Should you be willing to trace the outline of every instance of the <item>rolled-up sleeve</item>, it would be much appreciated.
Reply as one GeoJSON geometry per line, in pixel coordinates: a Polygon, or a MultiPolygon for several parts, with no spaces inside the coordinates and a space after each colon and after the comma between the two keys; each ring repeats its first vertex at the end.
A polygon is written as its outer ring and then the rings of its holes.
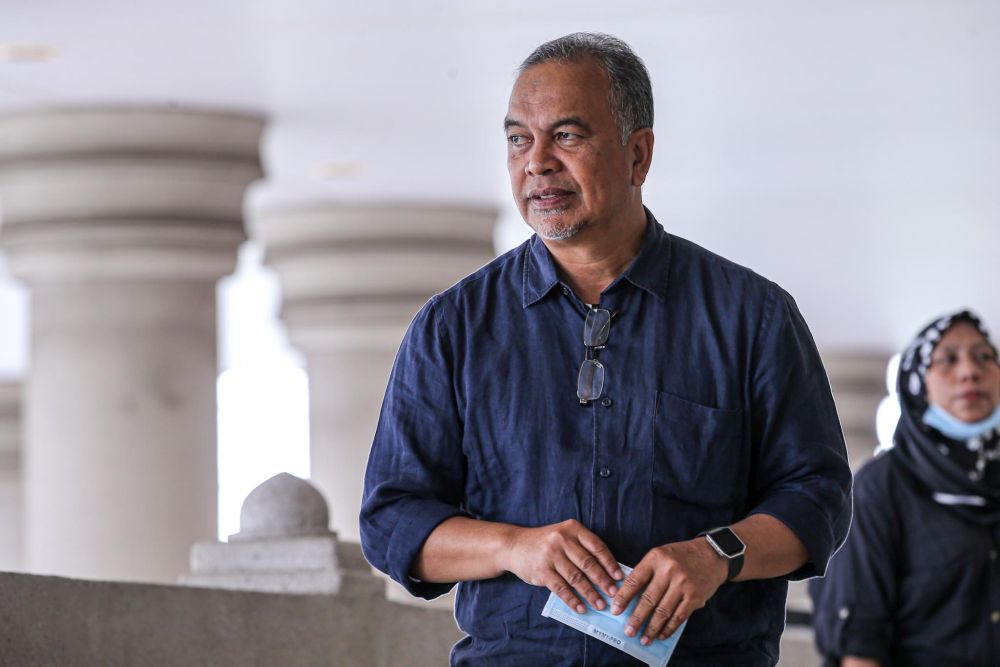
{"type": "Polygon", "coordinates": [[[415,596],[431,599],[447,592],[453,585],[421,582],[410,576],[413,564],[428,536],[442,522],[451,517],[465,514],[460,507],[465,485],[466,466],[462,451],[462,423],[454,374],[453,355],[449,352],[448,339],[436,316],[439,304],[433,299],[415,317],[404,338],[392,369],[366,471],[360,519],[361,542],[365,556],[372,565],[386,573],[415,596]]]}
{"type": "Polygon", "coordinates": [[[810,333],[791,296],[773,284],[769,291],[752,362],[752,421],[755,468],[751,512],[771,515],[787,526],[804,544],[810,560],[788,578],[800,579],[823,574],[831,556],[845,539],[851,520],[851,474],[843,436],[826,373],[810,333]]]}

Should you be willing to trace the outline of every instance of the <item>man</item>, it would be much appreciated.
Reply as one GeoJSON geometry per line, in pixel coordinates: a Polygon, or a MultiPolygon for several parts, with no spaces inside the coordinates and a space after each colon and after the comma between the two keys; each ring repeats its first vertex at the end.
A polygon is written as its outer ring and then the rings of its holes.
{"type": "Polygon", "coordinates": [[[551,590],[581,613],[584,601],[603,610],[597,587],[613,597],[613,614],[640,596],[626,631],[647,643],[665,638],[690,619],[672,660],[673,665],[774,665],[784,616],[786,579],[819,575],[845,535],[850,519],[850,469],[827,379],[808,331],[791,298],[775,284],[665,231],[643,206],[641,189],[653,157],[652,92],[646,68],[625,43],[606,35],[574,34],[540,46],[520,67],[505,120],[512,191],[522,214],[537,235],[432,299],[416,316],[403,342],[390,379],[366,476],[360,529],[366,557],[417,596],[433,598],[460,582],[455,615],[466,637],[452,651],[452,665],[638,665],[624,653],[539,614],[551,590]],[[622,581],[618,562],[635,567],[622,581]]]}

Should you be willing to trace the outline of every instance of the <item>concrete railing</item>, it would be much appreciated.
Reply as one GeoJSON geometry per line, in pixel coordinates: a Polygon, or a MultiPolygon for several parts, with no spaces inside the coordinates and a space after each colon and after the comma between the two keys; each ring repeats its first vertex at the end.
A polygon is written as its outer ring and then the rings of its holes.
{"type": "Polygon", "coordinates": [[[392,603],[379,596],[354,597],[348,590],[338,595],[304,595],[259,593],[176,586],[78,580],[0,572],[0,666],[61,665],[115,667],[187,667],[198,665],[253,667],[274,665],[374,667],[447,665],[450,646],[461,637],[450,611],[428,610],[392,603]]]}

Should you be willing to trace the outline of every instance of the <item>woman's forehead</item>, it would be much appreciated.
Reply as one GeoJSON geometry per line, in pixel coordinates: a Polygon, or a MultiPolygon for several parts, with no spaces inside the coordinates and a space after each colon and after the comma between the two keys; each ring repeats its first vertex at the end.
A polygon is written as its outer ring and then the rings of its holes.
{"type": "Polygon", "coordinates": [[[971,322],[964,320],[959,320],[950,326],[942,335],[939,342],[938,347],[945,346],[970,346],[978,344],[989,345],[989,343],[980,330],[971,322]]]}

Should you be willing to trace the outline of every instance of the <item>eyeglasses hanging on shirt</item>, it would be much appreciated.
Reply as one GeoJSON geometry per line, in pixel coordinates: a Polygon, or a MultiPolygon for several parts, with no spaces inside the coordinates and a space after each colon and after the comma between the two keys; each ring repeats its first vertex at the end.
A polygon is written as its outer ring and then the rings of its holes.
{"type": "Polygon", "coordinates": [[[578,378],[577,393],[581,406],[601,397],[605,380],[605,367],[594,356],[595,351],[604,348],[608,338],[613,313],[605,309],[597,308],[591,308],[587,314],[584,325],[584,333],[585,357],[580,367],[578,378]]]}

